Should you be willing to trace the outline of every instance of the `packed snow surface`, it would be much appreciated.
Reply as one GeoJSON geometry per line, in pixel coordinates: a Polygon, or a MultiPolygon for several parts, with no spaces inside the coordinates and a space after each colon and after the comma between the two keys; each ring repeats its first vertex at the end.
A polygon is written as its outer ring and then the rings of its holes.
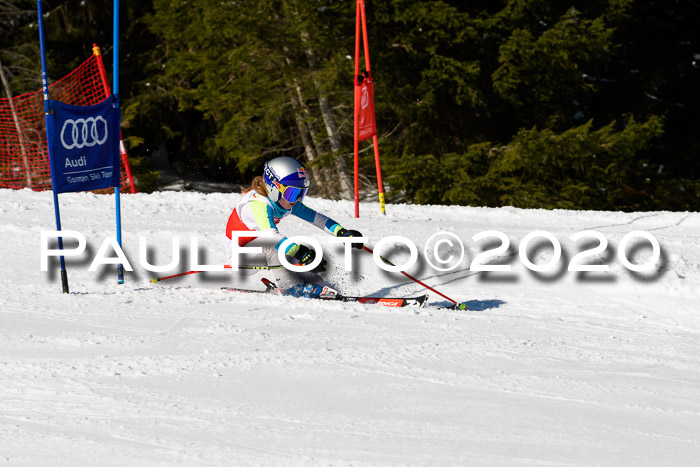
{"type": "MultiPolygon", "coordinates": [[[[691,466],[700,458],[700,214],[683,212],[587,212],[402,205],[388,205],[385,217],[376,204],[364,203],[356,220],[352,202],[307,199],[307,205],[368,236],[370,247],[389,235],[402,235],[416,244],[420,261],[407,272],[454,300],[467,303],[467,312],[442,309],[451,302],[430,291],[430,305],[422,309],[394,308],[221,291],[222,285],[261,289],[260,276],[242,280],[229,272],[201,273],[151,284],[150,279],[189,270],[195,237],[200,264],[224,264],[225,258],[220,238],[239,194],[164,193],[121,195],[124,252],[134,270],[118,286],[114,264],[88,271],[105,238],[115,236],[114,196],[83,193],[59,195],[63,229],[80,231],[88,239],[86,252],[66,259],[71,294],[62,294],[58,260],[52,257],[47,272],[40,271],[41,232],[56,230],[51,192],[0,190],[0,464],[41,466],[262,465],[566,465],[691,466]],[[621,239],[636,230],[650,233],[660,244],[659,259],[648,272],[631,272],[617,256],[621,239]],[[440,258],[459,257],[458,238],[465,245],[465,256],[454,270],[440,272],[426,263],[423,247],[448,233],[454,247],[441,243],[440,258]],[[609,245],[580,263],[609,266],[605,272],[568,272],[573,256],[599,246],[593,237],[572,241],[574,233],[598,230],[609,245]],[[476,233],[502,231],[510,246],[483,262],[511,266],[510,272],[478,272],[469,266],[478,254],[498,248],[502,242],[495,236],[474,240],[476,233]],[[536,231],[548,231],[563,248],[558,262],[551,241],[539,234],[524,251],[534,266],[552,264],[552,270],[535,273],[519,255],[522,238],[536,231]],[[149,273],[139,261],[139,237],[146,238],[149,262],[162,266],[172,259],[174,238],[179,266],[169,273],[149,273]]],[[[416,296],[427,290],[400,274],[381,271],[368,252],[353,250],[353,272],[344,271],[343,250],[327,234],[298,219],[286,219],[278,226],[284,235],[306,235],[320,242],[331,266],[325,277],[347,295],[416,296]]],[[[636,233],[624,250],[632,266],[652,263],[655,255],[650,242],[636,233]]],[[[408,249],[392,242],[381,253],[400,265],[409,257],[408,249]]],[[[65,248],[75,248],[78,242],[67,239],[65,248]]]]}

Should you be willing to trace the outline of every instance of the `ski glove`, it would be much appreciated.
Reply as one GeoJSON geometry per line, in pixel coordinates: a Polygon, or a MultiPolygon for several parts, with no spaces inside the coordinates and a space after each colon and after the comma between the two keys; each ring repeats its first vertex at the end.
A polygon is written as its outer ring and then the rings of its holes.
{"type": "MultiPolygon", "coordinates": [[[[294,258],[298,260],[300,265],[305,266],[311,264],[315,259],[316,254],[315,251],[303,245],[299,245],[298,251],[294,254],[294,258]]],[[[316,273],[325,272],[327,268],[327,261],[322,258],[321,262],[313,269],[310,271],[316,273]]]]}
{"type": "MultiPolygon", "coordinates": [[[[336,236],[339,237],[362,237],[362,235],[359,231],[355,230],[347,230],[343,228],[342,228],[337,232],[336,236]]],[[[362,249],[364,244],[360,243],[354,243],[353,242],[352,247],[358,249],[362,249]]]]}

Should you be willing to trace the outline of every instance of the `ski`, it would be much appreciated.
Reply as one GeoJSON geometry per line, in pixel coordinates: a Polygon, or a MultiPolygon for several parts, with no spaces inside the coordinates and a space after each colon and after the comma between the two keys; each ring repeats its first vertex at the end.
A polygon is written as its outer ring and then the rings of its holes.
{"type": "MultiPolygon", "coordinates": [[[[423,295],[415,297],[403,297],[389,298],[379,297],[357,296],[346,296],[338,294],[328,296],[322,296],[315,298],[321,300],[351,302],[355,302],[365,304],[374,304],[387,307],[422,307],[426,305],[429,297],[428,295],[423,295]]],[[[247,293],[264,294],[271,293],[271,289],[263,290],[244,289],[231,287],[221,287],[225,291],[247,293]]]]}
{"type": "Polygon", "coordinates": [[[423,295],[416,297],[383,298],[377,297],[351,297],[339,295],[336,300],[347,302],[358,302],[364,304],[375,304],[387,307],[422,307],[426,305],[429,297],[428,295],[423,295]]]}

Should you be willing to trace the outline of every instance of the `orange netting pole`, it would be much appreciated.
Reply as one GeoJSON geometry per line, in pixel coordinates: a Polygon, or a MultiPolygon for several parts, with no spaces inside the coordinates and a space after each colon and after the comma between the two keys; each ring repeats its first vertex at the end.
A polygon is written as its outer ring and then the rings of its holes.
{"type": "MultiPolygon", "coordinates": [[[[106,72],[103,63],[100,48],[95,44],[93,44],[93,53],[96,58],[99,72],[104,88],[106,98],[111,94],[111,90],[108,81],[106,72]]],[[[120,147],[119,145],[121,159],[131,188],[131,193],[137,193],[136,188],[134,183],[132,174],[125,147],[123,141],[120,129],[120,147]]]]}

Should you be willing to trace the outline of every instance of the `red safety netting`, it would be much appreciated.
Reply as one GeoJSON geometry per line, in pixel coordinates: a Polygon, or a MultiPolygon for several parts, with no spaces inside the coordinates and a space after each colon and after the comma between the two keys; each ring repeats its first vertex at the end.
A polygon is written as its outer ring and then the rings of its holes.
{"type": "MultiPolygon", "coordinates": [[[[43,98],[42,90],[11,98],[0,98],[0,188],[10,188],[19,189],[27,187],[39,191],[52,189],[46,133],[43,98]]],[[[110,93],[101,57],[97,49],[96,53],[80,65],[71,73],[49,87],[50,98],[69,104],[84,106],[97,104],[105,99],[110,93]]],[[[136,193],[126,153],[122,142],[120,146],[121,158],[121,182],[120,189],[124,192],[136,193]]]]}

